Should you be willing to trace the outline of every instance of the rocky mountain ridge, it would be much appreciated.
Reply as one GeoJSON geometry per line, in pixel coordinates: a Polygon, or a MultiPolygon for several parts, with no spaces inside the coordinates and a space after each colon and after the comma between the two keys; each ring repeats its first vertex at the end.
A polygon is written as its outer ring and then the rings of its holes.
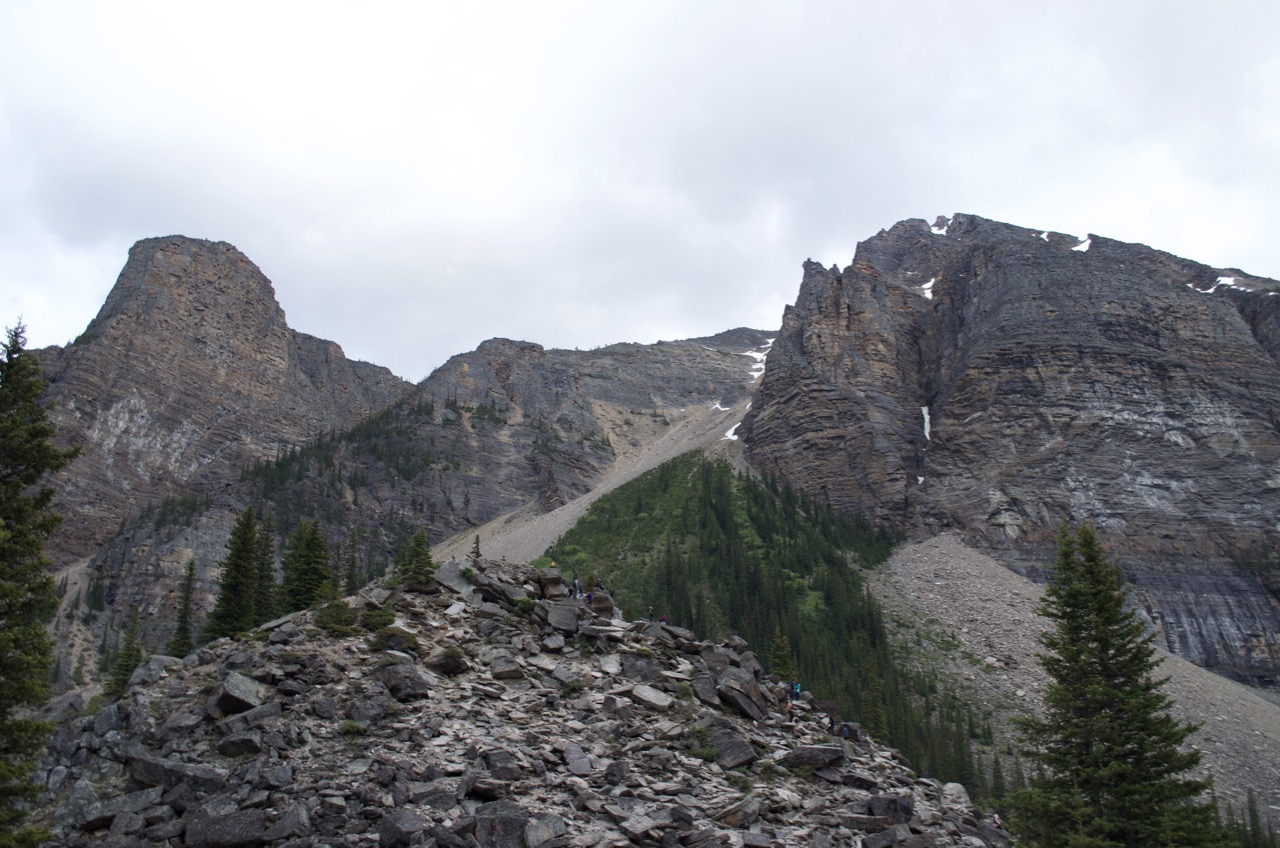
{"type": "Polygon", "coordinates": [[[325,432],[348,429],[403,396],[412,386],[383,367],[346,359],[339,345],[289,329],[269,280],[245,255],[227,243],[172,236],[139,241],[97,316],[73,345],[36,351],[49,387],[45,399],[62,442],[81,446],[81,455],[60,478],[55,508],[70,518],[50,543],[49,553],[59,565],[93,554],[128,519],[170,497],[199,497],[238,481],[244,465],[274,459],[287,447],[308,443],[325,432]]]}
{"type": "Polygon", "coordinates": [[[500,848],[558,848],[568,846],[1003,846],[1009,839],[971,804],[963,787],[920,778],[892,751],[817,710],[810,696],[790,702],[782,685],[770,684],[750,647],[736,638],[714,646],[677,627],[615,617],[608,594],[596,593],[591,606],[568,596],[557,572],[490,562],[441,566],[439,594],[418,595],[371,588],[350,601],[365,619],[394,620],[394,627],[339,637],[321,630],[317,613],[293,614],[240,643],[222,639],[183,659],[154,656],[135,671],[126,697],[87,716],[66,718],[41,769],[42,808],[61,845],[157,845],[225,848],[383,845],[500,848]]]}
{"type": "Polygon", "coordinates": [[[1214,269],[1147,248],[1094,236],[1082,239],[960,215],[936,223],[906,220],[860,244],[852,264],[842,271],[808,262],[795,306],[788,307],[759,389],[741,430],[752,464],[845,511],[875,518],[921,539],[949,529],[1025,571],[1050,560],[1059,522],[1092,522],[1127,573],[1169,650],[1230,675],[1261,682],[1280,680],[1280,599],[1262,571],[1239,567],[1241,561],[1276,564],[1280,507],[1280,284],[1233,269],[1214,269]]]}
{"type": "MultiPolygon", "coordinates": [[[[451,359],[415,388],[378,366],[345,360],[339,346],[290,330],[267,277],[232,245],[174,236],[138,242],[100,313],[75,344],[36,352],[50,385],[46,398],[62,442],[82,445],[83,453],[59,480],[57,508],[69,517],[49,548],[58,570],[80,572],[80,557],[90,558],[76,588],[100,598],[106,616],[93,624],[96,632],[62,640],[79,645],[100,643],[102,627],[121,629],[137,614],[146,646],[160,648],[172,631],[172,611],[187,562],[196,560],[196,614],[211,610],[227,536],[237,514],[250,504],[274,514],[283,540],[301,518],[323,516],[331,545],[347,544],[366,572],[385,568],[399,539],[424,526],[435,543],[516,510],[549,511],[589,492],[618,468],[620,455],[642,448],[705,407],[742,401],[759,372],[766,333],[741,328],[702,339],[642,345],[620,344],[589,351],[548,350],[531,343],[496,338],[451,359]]],[[[67,670],[82,661],[68,655],[61,660],[67,670]]],[[[63,623],[77,620],[65,609],[63,623]]]]}

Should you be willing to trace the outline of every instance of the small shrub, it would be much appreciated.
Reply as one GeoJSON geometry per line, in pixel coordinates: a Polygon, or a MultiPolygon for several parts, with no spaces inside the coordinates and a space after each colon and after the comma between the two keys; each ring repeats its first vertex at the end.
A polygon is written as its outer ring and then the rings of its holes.
{"type": "Polygon", "coordinates": [[[469,567],[464,567],[460,569],[459,574],[466,580],[471,583],[475,583],[475,572],[469,567]]]}
{"type": "Polygon", "coordinates": [[[753,782],[749,775],[739,770],[733,770],[726,774],[726,781],[735,788],[744,793],[749,793],[753,790],[754,786],[753,782]]]}
{"type": "Polygon", "coordinates": [[[713,762],[718,758],[718,753],[717,749],[711,746],[694,746],[690,748],[690,753],[694,756],[708,762],[713,762]]]}
{"type": "Polygon", "coordinates": [[[356,613],[343,600],[333,600],[316,612],[314,620],[316,625],[332,636],[339,637],[353,635],[359,631],[353,626],[356,621],[356,613]]]}
{"type": "Polygon", "coordinates": [[[565,683],[562,690],[565,695],[574,695],[583,692],[586,688],[586,682],[579,678],[577,678],[565,683]]]}
{"type": "Polygon", "coordinates": [[[692,689],[691,684],[687,681],[678,681],[675,686],[675,693],[676,697],[687,701],[692,695],[692,689]]]}
{"type": "Polygon", "coordinates": [[[535,601],[531,598],[526,596],[516,599],[515,604],[518,611],[522,614],[527,615],[531,614],[535,606],[535,601]]]}
{"type": "Polygon", "coordinates": [[[361,616],[360,621],[360,625],[368,631],[373,632],[392,625],[395,620],[395,615],[391,610],[385,609],[368,609],[361,616]]]}
{"type": "Polygon", "coordinates": [[[370,641],[370,647],[377,651],[391,650],[410,651],[416,654],[421,654],[421,647],[415,635],[398,627],[388,626],[376,631],[370,641]]]}
{"type": "Polygon", "coordinates": [[[359,722],[351,719],[346,719],[339,724],[337,729],[340,734],[347,736],[363,735],[366,731],[365,727],[359,722]]]}

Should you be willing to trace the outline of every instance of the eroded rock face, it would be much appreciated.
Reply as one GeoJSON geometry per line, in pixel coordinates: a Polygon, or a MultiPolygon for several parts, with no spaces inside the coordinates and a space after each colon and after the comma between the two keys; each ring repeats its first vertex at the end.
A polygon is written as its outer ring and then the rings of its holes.
{"type": "Polygon", "coordinates": [[[56,507],[68,517],[49,548],[56,560],[86,556],[118,529],[122,521],[168,495],[216,490],[240,477],[243,466],[275,458],[284,447],[306,444],[322,433],[349,428],[403,395],[411,386],[385,368],[347,359],[338,345],[289,329],[270,282],[256,265],[230,244],[172,236],[138,241],[99,314],[74,345],[37,352],[50,385],[46,398],[61,441],[82,446],[82,454],[62,476],[56,507]]]}
{"type": "Polygon", "coordinates": [[[754,463],[847,513],[865,515],[920,536],[958,527],[975,543],[1027,563],[1046,562],[1060,521],[1092,521],[1146,596],[1145,603],[1166,621],[1196,621],[1185,638],[1166,633],[1171,648],[1203,663],[1273,674],[1280,669],[1277,611],[1258,577],[1231,569],[1232,559],[1270,559],[1280,540],[1280,298],[1277,283],[1230,269],[1214,269],[1140,246],[1091,236],[1087,241],[960,215],[931,227],[921,220],[906,220],[859,245],[853,264],[842,271],[807,262],[797,303],[787,310],[760,389],[741,430],[754,463]],[[1233,620],[1198,616],[1186,592],[1162,589],[1168,572],[1231,576],[1210,593],[1229,597],[1233,620]]]}

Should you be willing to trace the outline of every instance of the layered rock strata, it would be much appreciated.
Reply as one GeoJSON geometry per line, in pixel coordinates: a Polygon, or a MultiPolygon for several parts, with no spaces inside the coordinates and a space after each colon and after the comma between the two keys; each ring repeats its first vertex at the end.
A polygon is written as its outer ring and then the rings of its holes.
{"type": "Polygon", "coordinates": [[[169,498],[198,498],[238,480],[244,468],[335,430],[345,430],[400,398],[411,386],[385,368],[347,359],[338,345],[289,329],[270,282],[246,256],[227,243],[172,236],[138,241],[99,314],[72,346],[37,351],[50,386],[46,397],[61,442],[80,445],[83,453],[58,480],[57,508],[68,518],[49,548],[58,564],[91,554],[129,518],[169,498]]]}
{"type": "Polygon", "coordinates": [[[257,640],[217,642],[184,659],[154,657],[135,672],[127,696],[92,715],[65,719],[41,771],[43,813],[61,845],[313,846],[414,845],[546,848],[561,846],[1004,846],[1009,838],[975,810],[962,787],[915,776],[897,754],[867,738],[851,723],[847,740],[807,699],[784,711],[785,688],[762,679],[754,656],[739,638],[718,646],[697,640],[680,628],[603,617],[544,588],[528,570],[489,563],[474,587],[455,564],[441,570],[442,594],[418,596],[371,589],[352,601],[360,609],[393,611],[397,627],[381,634],[335,638],[318,630],[310,612],[269,624],[257,640]]]}
{"type": "Polygon", "coordinates": [[[751,460],[811,495],[921,537],[958,528],[973,542],[1027,565],[1046,561],[1061,520],[1094,522],[1114,555],[1127,565],[1170,648],[1207,665],[1269,679],[1280,672],[1277,603],[1258,575],[1231,566],[1241,560],[1272,560],[1280,538],[1280,347],[1280,285],[1233,269],[1214,269],[1147,248],[1094,236],[1078,239],[960,215],[932,225],[906,220],[860,244],[852,264],[842,271],[807,262],[797,302],[788,308],[762,384],[742,429],[751,460]],[[1197,611],[1205,591],[1231,610],[1229,617],[1197,611]]]}

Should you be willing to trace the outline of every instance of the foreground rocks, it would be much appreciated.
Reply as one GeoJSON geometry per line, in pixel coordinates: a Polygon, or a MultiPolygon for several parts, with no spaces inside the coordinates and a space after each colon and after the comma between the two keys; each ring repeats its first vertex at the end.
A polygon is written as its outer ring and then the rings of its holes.
{"type": "Polygon", "coordinates": [[[680,628],[596,617],[583,606],[572,633],[556,612],[564,600],[519,601],[542,593],[531,569],[503,567],[484,574],[485,591],[418,596],[374,592],[350,599],[352,606],[393,608],[407,650],[373,650],[369,636],[330,638],[303,614],[273,631],[239,643],[223,639],[170,666],[166,677],[134,686],[120,702],[61,724],[39,776],[45,787],[41,811],[60,845],[275,846],[479,846],[483,848],[556,848],[560,846],[987,846],[1007,842],[970,804],[962,788],[916,777],[896,753],[852,733],[849,741],[829,736],[830,719],[802,700],[788,713],[745,643],[707,644],[680,628]],[[445,655],[461,658],[461,670],[449,675],[432,671],[422,660],[445,655]]]}

